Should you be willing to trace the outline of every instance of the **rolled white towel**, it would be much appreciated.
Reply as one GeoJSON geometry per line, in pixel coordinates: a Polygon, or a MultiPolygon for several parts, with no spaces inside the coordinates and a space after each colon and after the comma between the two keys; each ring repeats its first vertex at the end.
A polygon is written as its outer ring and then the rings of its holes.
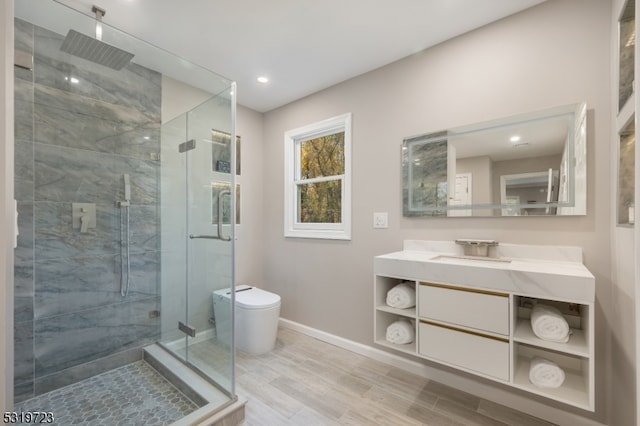
{"type": "Polygon", "coordinates": [[[562,385],[566,377],[564,370],[553,362],[543,358],[534,357],[530,363],[529,378],[530,382],[536,386],[544,388],[557,388],[562,385]]]}
{"type": "Polygon", "coordinates": [[[533,308],[531,314],[531,324],[534,334],[541,339],[548,341],[562,343],[568,342],[570,335],[570,329],[568,323],[559,310],[555,307],[538,303],[533,308]]]}
{"type": "Polygon", "coordinates": [[[416,306],[416,299],[415,288],[411,285],[407,283],[400,283],[392,288],[387,292],[386,301],[387,305],[391,307],[402,309],[410,308],[416,306]]]}
{"type": "Polygon", "coordinates": [[[386,340],[391,343],[396,344],[407,344],[413,342],[415,338],[415,330],[413,325],[410,321],[406,320],[399,320],[394,322],[387,327],[386,334],[386,340]]]}

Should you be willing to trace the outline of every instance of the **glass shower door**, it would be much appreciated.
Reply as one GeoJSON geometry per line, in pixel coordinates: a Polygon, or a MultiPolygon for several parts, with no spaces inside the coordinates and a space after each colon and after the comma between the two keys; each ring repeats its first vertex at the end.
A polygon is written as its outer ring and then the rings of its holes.
{"type": "Polygon", "coordinates": [[[225,293],[233,287],[233,212],[234,176],[231,165],[235,147],[231,142],[233,135],[232,104],[227,94],[213,97],[181,116],[163,126],[163,207],[171,212],[163,212],[163,229],[168,237],[163,242],[162,307],[162,344],[180,358],[210,378],[231,397],[234,393],[233,384],[232,303],[224,310],[214,313],[214,292],[225,293]]]}

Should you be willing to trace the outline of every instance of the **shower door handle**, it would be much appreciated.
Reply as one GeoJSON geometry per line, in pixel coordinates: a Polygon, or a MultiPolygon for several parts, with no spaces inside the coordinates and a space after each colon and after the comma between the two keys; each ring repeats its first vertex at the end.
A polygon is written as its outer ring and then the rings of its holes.
{"type": "Polygon", "coordinates": [[[224,241],[231,241],[231,236],[223,236],[222,232],[223,218],[223,207],[222,203],[224,195],[231,195],[230,191],[225,190],[218,193],[218,208],[217,231],[217,235],[204,235],[190,234],[189,237],[191,239],[216,239],[224,241]]]}
{"type": "Polygon", "coordinates": [[[218,239],[225,241],[231,241],[231,236],[225,237],[222,234],[223,210],[223,196],[227,195],[231,196],[231,192],[228,190],[223,190],[218,193],[218,214],[217,227],[218,239]]]}

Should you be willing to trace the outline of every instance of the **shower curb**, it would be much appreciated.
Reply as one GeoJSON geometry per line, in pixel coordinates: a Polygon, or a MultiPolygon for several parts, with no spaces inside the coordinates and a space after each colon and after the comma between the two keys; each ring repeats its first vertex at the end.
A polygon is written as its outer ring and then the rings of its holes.
{"type": "Polygon", "coordinates": [[[241,424],[245,416],[245,406],[247,402],[245,398],[235,395],[229,400],[229,396],[224,394],[215,386],[203,378],[169,353],[159,345],[154,344],[145,347],[143,359],[184,394],[200,407],[189,415],[171,424],[171,426],[233,426],[241,424]]]}

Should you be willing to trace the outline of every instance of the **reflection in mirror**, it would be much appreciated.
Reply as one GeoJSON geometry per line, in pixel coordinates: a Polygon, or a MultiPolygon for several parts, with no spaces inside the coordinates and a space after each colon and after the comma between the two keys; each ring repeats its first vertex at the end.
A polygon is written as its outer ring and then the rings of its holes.
{"type": "Polygon", "coordinates": [[[619,101],[618,110],[620,111],[631,97],[634,90],[634,79],[635,43],[636,39],[635,22],[635,0],[627,0],[621,16],[618,23],[619,43],[619,64],[618,68],[619,72],[619,79],[618,97],[619,101]]]}
{"type": "Polygon", "coordinates": [[[548,214],[555,214],[555,208],[545,207],[528,207],[529,205],[536,204],[545,203],[549,204],[558,200],[558,170],[554,170],[550,167],[547,172],[520,173],[511,175],[506,175],[500,176],[501,198],[501,204],[510,206],[501,210],[503,216],[535,215],[548,214]],[[528,206],[521,207],[525,199],[528,206]]]}
{"type": "Polygon", "coordinates": [[[483,216],[586,215],[586,104],[570,105],[449,130],[405,138],[403,144],[403,210],[405,216],[483,216]]]}

